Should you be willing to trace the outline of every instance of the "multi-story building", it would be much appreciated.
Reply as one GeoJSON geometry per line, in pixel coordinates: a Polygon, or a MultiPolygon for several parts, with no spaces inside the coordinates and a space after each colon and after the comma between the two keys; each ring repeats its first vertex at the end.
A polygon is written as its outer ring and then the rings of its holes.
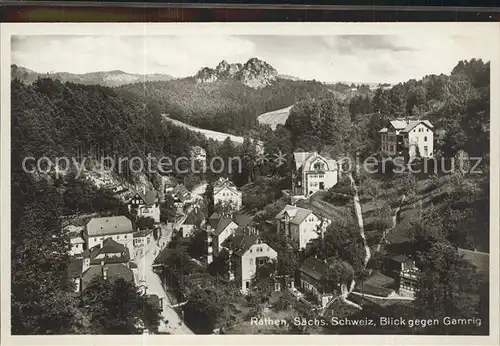
{"type": "Polygon", "coordinates": [[[213,195],[214,205],[220,204],[231,203],[236,210],[240,210],[242,205],[242,194],[230,180],[222,177],[214,184],[213,195]]]}
{"type": "MultiPolygon", "coordinates": [[[[210,217],[208,221],[207,228],[207,233],[211,235],[212,239],[212,252],[213,256],[218,256],[222,248],[222,245],[225,240],[231,236],[233,236],[238,226],[231,217],[220,215],[217,213],[213,213],[210,217]]],[[[211,259],[208,260],[211,262],[211,259]]]]}
{"type": "Polygon", "coordinates": [[[134,271],[137,271],[137,265],[130,261],[129,249],[125,246],[117,242],[110,238],[106,238],[102,243],[84,251],[81,258],[73,258],[68,268],[68,273],[69,277],[74,283],[74,292],[79,293],[85,289],[95,276],[100,276],[106,279],[111,279],[122,278],[130,282],[135,282],[134,277],[134,271]]]}
{"type": "Polygon", "coordinates": [[[193,146],[191,149],[191,157],[193,160],[193,161],[201,163],[203,165],[207,164],[206,163],[206,152],[202,147],[198,146],[193,146]]]}
{"type": "Polygon", "coordinates": [[[418,274],[419,270],[415,265],[415,261],[411,259],[404,255],[393,255],[395,256],[388,257],[385,261],[385,265],[384,265],[386,274],[394,278],[398,292],[398,294],[405,296],[414,296],[418,282],[418,274]]]}
{"type": "Polygon", "coordinates": [[[288,239],[291,239],[298,249],[304,249],[309,241],[318,237],[319,232],[323,232],[332,221],[324,217],[321,217],[312,212],[311,210],[290,205],[287,205],[276,215],[275,220],[277,231],[285,234],[288,239]]]}
{"type": "Polygon", "coordinates": [[[336,161],[320,155],[316,152],[294,152],[295,168],[293,173],[292,194],[295,196],[300,196],[307,197],[318,191],[327,190],[337,184],[338,178],[338,166],[336,161]]]}
{"type": "Polygon", "coordinates": [[[311,294],[315,299],[315,301],[319,306],[324,307],[334,296],[334,291],[333,287],[327,287],[324,278],[328,269],[328,264],[314,257],[309,257],[304,262],[299,269],[300,275],[300,286],[302,290],[311,294]]]}
{"type": "Polygon", "coordinates": [[[92,218],[87,224],[84,233],[84,239],[88,250],[98,245],[102,245],[105,239],[110,238],[119,243],[127,247],[132,254],[134,250],[133,242],[134,236],[134,231],[131,220],[124,216],[113,216],[109,217],[100,217],[92,218]]]}
{"type": "Polygon", "coordinates": [[[388,122],[387,126],[380,130],[381,138],[381,151],[390,156],[406,156],[411,159],[419,155],[422,157],[432,157],[434,148],[433,146],[434,140],[434,126],[427,120],[419,120],[397,119],[388,122]]]}
{"type": "MultiPolygon", "coordinates": [[[[230,249],[232,256],[238,263],[234,270],[237,271],[235,277],[240,278],[241,282],[241,289],[242,293],[247,293],[251,287],[251,282],[257,272],[259,267],[273,260],[277,260],[277,252],[261,239],[256,232],[250,232],[247,230],[241,230],[230,237],[223,243],[223,247],[230,249]]],[[[229,277],[232,277],[231,272],[229,277]]]]}
{"type": "Polygon", "coordinates": [[[137,213],[137,217],[149,217],[155,220],[156,224],[160,222],[160,199],[158,194],[156,191],[150,190],[148,191],[144,189],[142,192],[138,192],[133,195],[127,203],[129,211],[134,211],[137,213]]]}

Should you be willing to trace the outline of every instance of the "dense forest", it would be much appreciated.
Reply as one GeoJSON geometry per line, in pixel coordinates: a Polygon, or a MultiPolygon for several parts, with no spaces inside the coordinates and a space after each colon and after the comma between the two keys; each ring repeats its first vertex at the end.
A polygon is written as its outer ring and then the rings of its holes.
{"type": "Polygon", "coordinates": [[[391,89],[377,88],[372,98],[356,96],[348,100],[340,100],[332,98],[325,98],[301,101],[293,107],[285,125],[291,136],[293,149],[299,148],[320,150],[325,146],[335,146],[334,156],[365,150],[367,155],[376,152],[379,139],[378,131],[384,127],[386,121],[398,118],[427,119],[435,126],[438,139],[436,145],[438,152],[447,156],[452,156],[460,150],[464,150],[472,156],[487,156],[489,152],[489,126],[490,120],[489,99],[490,95],[489,78],[490,64],[474,59],[470,61],[462,61],[452,70],[450,75],[429,75],[420,80],[413,80],[395,85],[391,89]]]}
{"type": "MultiPolygon", "coordinates": [[[[350,92],[350,87],[344,84],[329,85],[314,81],[295,81],[283,79],[279,79],[274,83],[264,88],[256,89],[247,86],[236,80],[231,79],[209,83],[196,83],[194,77],[164,82],[150,82],[125,85],[116,90],[131,92],[141,97],[158,102],[161,111],[171,117],[205,129],[236,134],[242,134],[256,126],[256,119],[260,114],[289,106],[299,101],[334,95],[343,97],[350,92]]],[[[365,94],[370,92],[366,85],[361,91],[365,94]]]]}
{"type": "Polygon", "coordinates": [[[127,158],[136,157],[146,159],[149,152],[152,157],[168,156],[173,159],[182,156],[189,157],[191,145],[207,146],[207,140],[200,135],[162,121],[158,106],[153,103],[143,103],[141,99],[130,93],[119,93],[107,87],[64,83],[50,79],[39,79],[31,85],[26,85],[18,80],[12,81],[12,151],[13,167],[20,168],[21,158],[31,156],[38,158],[44,156],[53,159],[57,157],[73,157],[78,160],[84,157],[99,159],[106,156],[127,158]]]}

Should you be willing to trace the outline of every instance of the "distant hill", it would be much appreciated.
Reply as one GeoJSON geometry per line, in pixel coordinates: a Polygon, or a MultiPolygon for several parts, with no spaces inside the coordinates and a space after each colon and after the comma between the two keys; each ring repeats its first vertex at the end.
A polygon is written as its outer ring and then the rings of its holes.
{"type": "Polygon", "coordinates": [[[172,76],[165,74],[148,74],[144,75],[127,73],[119,70],[94,72],[82,74],[75,74],[66,72],[44,73],[39,73],[24,67],[15,65],[11,65],[11,78],[13,79],[17,78],[25,83],[30,84],[37,80],[40,77],[50,78],[63,82],[70,82],[87,85],[99,85],[111,87],[117,87],[122,85],[146,81],[164,81],[173,80],[172,76]]]}
{"type": "Polygon", "coordinates": [[[268,125],[272,128],[271,129],[275,130],[278,124],[284,125],[289,115],[292,106],[288,107],[269,112],[259,115],[257,119],[258,123],[264,125],[268,125]]]}
{"type": "Polygon", "coordinates": [[[161,113],[168,114],[170,118],[178,120],[190,125],[209,130],[236,135],[241,135],[252,129],[259,123],[268,124],[275,129],[277,124],[286,122],[286,108],[300,101],[316,98],[329,97],[333,96],[341,100],[348,100],[356,95],[372,93],[368,86],[361,90],[352,90],[350,86],[339,83],[335,84],[327,84],[316,81],[301,80],[295,77],[279,75],[277,70],[266,62],[253,57],[244,63],[229,63],[223,59],[215,68],[203,67],[194,76],[167,81],[141,82],[124,85],[115,89],[119,92],[128,92],[158,103],[161,113]],[[274,113],[264,115],[269,112],[274,113]],[[256,119],[261,116],[260,120],[256,119]]]}

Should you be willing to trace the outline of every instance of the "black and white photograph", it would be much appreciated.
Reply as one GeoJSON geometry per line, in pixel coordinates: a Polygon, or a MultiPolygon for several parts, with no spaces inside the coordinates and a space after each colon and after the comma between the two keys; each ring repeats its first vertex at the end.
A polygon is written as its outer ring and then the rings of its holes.
{"type": "Polygon", "coordinates": [[[234,28],[224,24],[174,26],[122,25],[120,30],[79,24],[65,30],[9,30],[7,62],[2,62],[2,84],[8,91],[2,113],[2,157],[2,203],[8,199],[11,208],[2,215],[2,261],[2,310],[2,329],[12,337],[48,335],[120,335],[161,336],[167,345],[170,336],[229,335],[396,336],[498,336],[498,272],[498,205],[498,141],[491,123],[492,95],[498,95],[499,26],[450,26],[427,23],[383,26],[317,26],[297,23],[282,30],[251,24],[234,28]]]}

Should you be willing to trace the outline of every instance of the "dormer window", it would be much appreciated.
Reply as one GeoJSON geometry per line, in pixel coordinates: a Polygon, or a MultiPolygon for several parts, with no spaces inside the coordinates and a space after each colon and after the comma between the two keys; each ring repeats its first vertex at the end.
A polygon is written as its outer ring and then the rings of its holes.
{"type": "Polygon", "coordinates": [[[318,162],[314,164],[314,170],[318,171],[319,170],[324,170],[324,164],[320,162],[318,162]]]}

